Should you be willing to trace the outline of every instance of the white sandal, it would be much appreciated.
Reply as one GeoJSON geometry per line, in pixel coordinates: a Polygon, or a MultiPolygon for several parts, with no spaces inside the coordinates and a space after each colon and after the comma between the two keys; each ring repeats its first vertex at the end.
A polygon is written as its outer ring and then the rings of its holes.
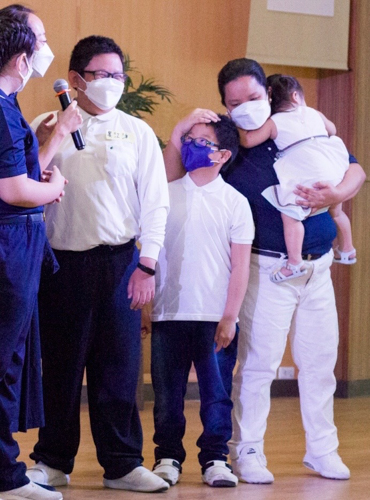
{"type": "Polygon", "coordinates": [[[282,282],[302,276],[306,274],[307,274],[307,269],[305,266],[303,261],[302,260],[300,264],[294,265],[287,263],[285,266],[287,269],[292,271],[292,274],[288,275],[289,276],[284,275],[281,271],[281,268],[278,270],[270,274],[270,280],[275,283],[279,283],[282,282]]]}
{"type": "Polygon", "coordinates": [[[356,263],[357,261],[356,254],[356,250],[354,247],[351,251],[347,252],[339,251],[339,247],[336,247],[334,251],[334,252],[339,254],[341,258],[337,258],[334,256],[333,262],[348,265],[352,265],[356,263]],[[352,258],[349,257],[352,255],[354,254],[356,255],[352,258]]]}

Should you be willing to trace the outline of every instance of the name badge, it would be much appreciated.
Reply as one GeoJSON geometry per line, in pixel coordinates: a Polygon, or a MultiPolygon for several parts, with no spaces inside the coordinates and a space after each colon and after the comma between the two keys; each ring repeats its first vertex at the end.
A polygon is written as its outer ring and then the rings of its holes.
{"type": "Polygon", "coordinates": [[[133,143],[135,142],[135,138],[133,134],[122,131],[115,131],[109,130],[107,131],[106,132],[106,139],[109,140],[121,140],[133,143]]]}

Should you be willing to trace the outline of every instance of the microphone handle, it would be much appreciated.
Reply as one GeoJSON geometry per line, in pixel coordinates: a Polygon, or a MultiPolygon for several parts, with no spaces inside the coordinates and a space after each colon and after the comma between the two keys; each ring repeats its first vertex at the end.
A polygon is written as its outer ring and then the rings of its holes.
{"type": "MultiPolygon", "coordinates": [[[[76,131],[71,133],[74,144],[77,150],[81,150],[85,148],[85,143],[81,132],[79,129],[76,131]]],[[[63,112],[72,102],[68,92],[65,92],[61,94],[60,93],[59,98],[63,112]]]]}

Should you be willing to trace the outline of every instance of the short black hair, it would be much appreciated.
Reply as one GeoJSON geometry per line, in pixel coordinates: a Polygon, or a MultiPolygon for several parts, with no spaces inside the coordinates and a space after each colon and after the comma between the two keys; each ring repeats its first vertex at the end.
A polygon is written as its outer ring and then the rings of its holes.
{"type": "Polygon", "coordinates": [[[113,39],[101,36],[92,35],[81,40],[75,45],[70,58],[69,70],[73,70],[82,75],[92,58],[98,55],[110,53],[116,53],[120,58],[124,70],[124,57],[122,51],[119,46],[115,43],[113,39]]]}
{"type": "Polygon", "coordinates": [[[0,12],[0,74],[5,67],[15,55],[19,55],[26,52],[27,57],[30,58],[34,52],[36,41],[35,35],[28,25],[14,17],[8,16],[0,12]]]}
{"type": "Polygon", "coordinates": [[[214,131],[217,138],[217,142],[221,149],[229,150],[231,152],[231,156],[229,160],[223,165],[223,170],[230,165],[235,158],[238,152],[239,146],[239,134],[236,126],[234,122],[226,115],[218,114],[220,121],[216,122],[211,122],[207,125],[212,127],[214,131]]]}
{"type": "Polygon", "coordinates": [[[33,10],[20,4],[12,4],[8,6],[7,6],[2,9],[0,9],[0,15],[5,15],[16,19],[25,24],[28,24],[28,18],[29,14],[33,14],[34,12],[33,10]]]}
{"type": "Polygon", "coordinates": [[[221,97],[221,102],[225,107],[225,87],[228,83],[237,79],[243,76],[253,76],[260,85],[267,89],[266,78],[264,71],[260,64],[255,60],[244,58],[240,58],[229,61],[221,70],[218,75],[218,86],[221,97]]]}

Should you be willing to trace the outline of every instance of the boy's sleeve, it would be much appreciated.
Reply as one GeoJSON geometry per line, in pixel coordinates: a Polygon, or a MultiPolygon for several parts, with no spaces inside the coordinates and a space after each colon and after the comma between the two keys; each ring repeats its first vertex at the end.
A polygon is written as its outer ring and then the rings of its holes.
{"type": "Polygon", "coordinates": [[[237,196],[235,202],[232,219],[231,232],[231,240],[233,243],[246,244],[252,244],[254,238],[255,232],[254,224],[251,209],[248,200],[244,196],[237,192],[237,196]]]}

